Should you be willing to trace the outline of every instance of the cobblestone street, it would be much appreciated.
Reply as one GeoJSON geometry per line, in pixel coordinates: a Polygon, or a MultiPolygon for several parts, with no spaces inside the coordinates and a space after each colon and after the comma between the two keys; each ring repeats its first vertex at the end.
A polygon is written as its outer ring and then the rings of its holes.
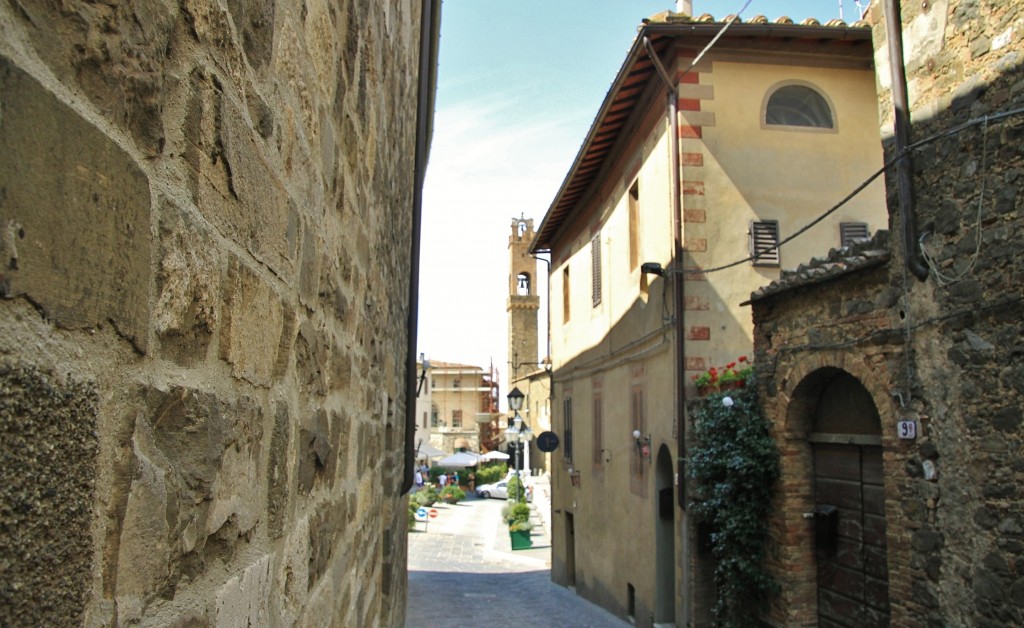
{"type": "MultiPolygon", "coordinates": [[[[409,533],[409,591],[406,621],[406,628],[472,626],[507,627],[577,627],[610,628],[630,625],[550,580],[550,537],[547,522],[535,512],[531,549],[512,551],[508,534],[500,513],[505,500],[482,500],[472,497],[456,505],[436,504],[437,516],[425,525],[417,522],[417,529],[409,533]]],[[[547,482],[537,483],[535,510],[546,514],[549,510],[547,482]]]]}

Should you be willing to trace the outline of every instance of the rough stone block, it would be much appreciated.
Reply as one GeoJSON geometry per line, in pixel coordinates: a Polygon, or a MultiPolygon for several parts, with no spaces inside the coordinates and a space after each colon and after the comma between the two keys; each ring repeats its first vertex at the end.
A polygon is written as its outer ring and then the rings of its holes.
{"type": "Polygon", "coordinates": [[[246,628],[250,626],[260,626],[271,625],[269,605],[270,604],[272,579],[271,574],[272,556],[268,554],[246,568],[240,577],[236,576],[228,580],[218,592],[216,602],[215,625],[223,627],[233,627],[246,628]]]}
{"type": "Polygon", "coordinates": [[[141,150],[149,155],[160,154],[164,145],[162,115],[168,91],[164,66],[181,13],[175,0],[140,0],[129,3],[93,3],[19,2],[14,14],[24,19],[25,31],[40,55],[58,77],[84,94],[116,125],[123,126],[132,136],[141,150]]]}
{"type": "Polygon", "coordinates": [[[234,376],[260,386],[270,386],[275,375],[276,367],[281,359],[278,352],[286,350],[289,345],[282,342],[282,337],[292,323],[293,312],[267,283],[234,257],[230,262],[225,292],[220,339],[220,357],[232,364],[234,376]]]}
{"type": "MultiPolygon", "coordinates": [[[[145,617],[147,608],[157,597],[173,597],[181,577],[195,578],[208,560],[229,561],[241,539],[250,537],[263,509],[257,497],[262,489],[257,476],[261,465],[262,415],[259,407],[247,399],[225,402],[211,395],[184,388],[166,390],[141,389],[127,411],[137,415],[130,444],[133,454],[131,480],[126,489],[124,515],[112,524],[118,529],[111,542],[112,562],[105,566],[105,577],[114,581],[112,585],[118,605],[118,615],[128,620],[145,617]]],[[[115,503],[123,498],[115,493],[110,500],[115,503]]]]}
{"type": "Polygon", "coordinates": [[[147,177],[128,154],[6,58],[0,56],[0,110],[4,111],[0,132],[0,224],[17,235],[0,268],[0,296],[26,296],[59,325],[71,328],[95,326],[109,321],[140,351],[146,351],[149,314],[150,249],[150,192],[147,177]]]}
{"type": "Polygon", "coordinates": [[[218,323],[221,292],[221,261],[210,234],[183,212],[167,205],[160,225],[161,247],[160,269],[157,279],[158,299],[154,314],[154,324],[162,352],[181,365],[189,366],[202,361],[218,323]]]}
{"type": "Polygon", "coordinates": [[[197,70],[192,75],[193,95],[188,104],[184,129],[186,140],[185,160],[189,166],[190,185],[197,207],[222,234],[236,242],[273,270],[278,276],[290,278],[295,276],[300,233],[298,213],[284,188],[281,179],[270,163],[256,131],[241,107],[225,94],[217,76],[197,70]]]}
{"type": "Polygon", "coordinates": [[[81,625],[87,593],[92,590],[92,539],[91,530],[98,450],[97,427],[98,396],[92,384],[60,379],[31,367],[0,363],[0,431],[4,445],[0,462],[0,574],[0,625],[81,625]]]}
{"type": "Polygon", "coordinates": [[[284,532],[284,522],[289,512],[289,471],[288,466],[290,446],[290,416],[288,406],[284,401],[278,401],[276,405],[267,472],[267,481],[268,491],[267,502],[268,534],[271,539],[280,539],[284,532]]]}

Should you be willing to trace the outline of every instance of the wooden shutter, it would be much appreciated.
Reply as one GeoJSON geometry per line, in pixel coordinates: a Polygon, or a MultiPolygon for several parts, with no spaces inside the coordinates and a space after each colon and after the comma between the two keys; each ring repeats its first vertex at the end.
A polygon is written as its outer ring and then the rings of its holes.
{"type": "Polygon", "coordinates": [[[869,239],[870,236],[867,223],[859,222],[844,222],[840,224],[840,238],[842,247],[849,247],[857,241],[869,239]]]}
{"type": "Polygon", "coordinates": [[[592,304],[594,308],[600,305],[602,300],[601,251],[600,233],[591,240],[592,281],[592,304]]]}
{"type": "Polygon", "coordinates": [[[751,261],[754,266],[778,266],[780,262],[780,256],[778,248],[779,236],[779,223],[775,220],[767,221],[752,221],[750,229],[750,255],[756,258],[751,261]]]}

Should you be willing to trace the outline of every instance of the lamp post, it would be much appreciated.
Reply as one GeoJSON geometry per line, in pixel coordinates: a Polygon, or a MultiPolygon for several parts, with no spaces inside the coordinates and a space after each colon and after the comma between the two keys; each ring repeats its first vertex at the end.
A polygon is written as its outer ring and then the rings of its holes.
{"type": "Polygon", "coordinates": [[[528,443],[532,438],[533,434],[531,429],[525,423],[519,413],[525,396],[516,386],[507,396],[509,407],[514,415],[512,423],[505,431],[507,441],[516,443],[516,456],[515,461],[517,484],[517,491],[516,500],[519,501],[523,491],[523,487],[520,474],[520,469],[522,465],[522,453],[523,443],[528,443]]]}

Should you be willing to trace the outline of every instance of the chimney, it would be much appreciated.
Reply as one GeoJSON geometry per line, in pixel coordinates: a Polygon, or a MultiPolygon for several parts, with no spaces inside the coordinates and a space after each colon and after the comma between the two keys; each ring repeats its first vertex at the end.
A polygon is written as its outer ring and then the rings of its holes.
{"type": "Polygon", "coordinates": [[[676,5],[676,13],[679,13],[691,16],[693,15],[693,6],[692,0],[677,0],[676,5]]]}

